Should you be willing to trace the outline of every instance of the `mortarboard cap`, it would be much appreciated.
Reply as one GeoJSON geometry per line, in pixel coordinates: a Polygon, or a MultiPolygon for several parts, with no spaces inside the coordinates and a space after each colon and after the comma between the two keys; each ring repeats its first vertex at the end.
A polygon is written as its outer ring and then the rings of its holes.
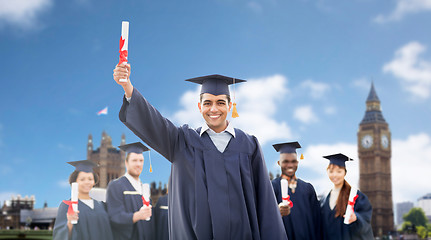
{"type": "MultiPolygon", "coordinates": [[[[146,151],[149,151],[150,149],[140,142],[137,142],[128,144],[122,145],[120,145],[119,148],[124,151],[128,154],[132,152],[138,154],[140,154],[146,151]]],[[[150,170],[148,171],[152,172],[152,167],[150,154],[149,152],[150,166],[150,170]]]]}
{"type": "Polygon", "coordinates": [[[199,77],[189,79],[185,80],[191,82],[195,83],[200,84],[202,85],[200,94],[201,93],[209,93],[215,95],[220,95],[225,94],[230,96],[229,88],[228,86],[232,84],[243,82],[247,82],[244,80],[238,79],[215,74],[216,75],[211,75],[199,77]]]}
{"type": "Polygon", "coordinates": [[[139,154],[149,150],[149,148],[148,148],[140,142],[136,142],[134,143],[127,144],[123,145],[120,145],[119,148],[127,153],[131,153],[131,152],[139,154]]]}
{"type": "Polygon", "coordinates": [[[283,153],[296,153],[296,149],[299,148],[301,148],[301,145],[296,141],[294,142],[283,143],[275,144],[273,145],[274,149],[278,152],[283,153]]]}
{"type": "Polygon", "coordinates": [[[336,154],[324,156],[323,157],[330,160],[330,164],[334,164],[339,166],[341,167],[345,167],[345,162],[348,161],[352,161],[354,160],[350,158],[343,154],[339,153],[337,154],[336,154]]]}
{"type": "Polygon", "coordinates": [[[69,164],[75,167],[75,170],[78,171],[86,172],[88,173],[93,172],[93,168],[98,166],[97,164],[90,160],[83,160],[79,161],[67,162],[69,164]]]}

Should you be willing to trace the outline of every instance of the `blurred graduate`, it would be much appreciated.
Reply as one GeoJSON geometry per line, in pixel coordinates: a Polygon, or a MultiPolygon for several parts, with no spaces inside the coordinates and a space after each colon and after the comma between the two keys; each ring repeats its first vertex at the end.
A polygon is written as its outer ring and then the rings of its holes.
{"type": "Polygon", "coordinates": [[[75,171],[69,176],[69,184],[76,182],[78,183],[78,211],[74,212],[71,205],[77,202],[68,201],[64,201],[60,204],[54,226],[53,233],[53,240],[64,240],[68,239],[79,240],[100,239],[113,240],[109,218],[104,203],[93,199],[89,196],[89,192],[98,181],[98,176],[92,171],[96,164],[89,160],[82,160],[84,161],[67,162],[75,167],[75,171]],[[73,220],[77,220],[77,224],[72,224],[73,220]]]}
{"type": "Polygon", "coordinates": [[[367,240],[374,239],[371,225],[372,207],[366,195],[354,187],[353,187],[344,179],[347,172],[345,162],[353,159],[350,158],[340,153],[338,154],[323,156],[330,161],[327,169],[327,173],[329,178],[333,184],[333,188],[321,199],[322,227],[324,238],[326,240],[367,240]],[[354,211],[350,214],[350,218],[346,212],[348,205],[353,207],[354,211]]]}
{"type": "MultiPolygon", "coordinates": [[[[193,129],[187,125],[177,127],[170,121],[162,116],[141,94],[130,82],[130,75],[131,69],[129,64],[118,64],[114,70],[114,80],[123,87],[125,94],[120,112],[120,120],[142,140],[172,163],[171,168],[171,177],[169,183],[169,223],[170,239],[177,239],[283,239],[287,239],[281,219],[261,149],[256,137],[249,135],[234,127],[226,118],[232,107],[228,85],[245,81],[219,75],[213,75],[189,79],[190,82],[201,84],[201,93],[197,106],[205,122],[200,128],[193,129]],[[119,79],[126,79],[126,82],[120,82],[119,79]]],[[[235,113],[235,102],[232,109],[235,113]]]]}
{"type": "Polygon", "coordinates": [[[286,142],[272,145],[276,151],[280,153],[278,164],[281,169],[281,176],[271,181],[272,183],[274,191],[280,210],[285,229],[289,240],[312,240],[321,239],[320,216],[320,208],[314,187],[309,183],[304,181],[296,176],[296,172],[299,164],[296,149],[301,147],[298,142],[286,142]],[[286,179],[288,182],[288,195],[292,204],[291,208],[289,204],[285,205],[282,200],[281,179],[286,179]]]}
{"type": "Polygon", "coordinates": [[[125,163],[127,171],[124,176],[110,182],[107,188],[107,207],[114,237],[115,240],[129,239],[138,240],[145,240],[154,239],[155,234],[154,229],[154,221],[152,217],[152,205],[146,206],[143,201],[144,187],[139,177],[143,170],[144,160],[143,152],[150,150],[141,143],[139,142],[118,146],[127,153],[125,163]]]}

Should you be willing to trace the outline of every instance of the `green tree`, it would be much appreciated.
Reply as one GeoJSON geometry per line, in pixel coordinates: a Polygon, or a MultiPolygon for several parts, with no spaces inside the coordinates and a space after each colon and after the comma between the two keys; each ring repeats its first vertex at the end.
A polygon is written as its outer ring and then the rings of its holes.
{"type": "Polygon", "coordinates": [[[412,208],[408,213],[403,216],[404,221],[408,221],[412,223],[412,225],[417,226],[415,227],[421,226],[425,227],[428,221],[428,220],[425,215],[424,211],[420,208],[412,208]]]}
{"type": "Polygon", "coordinates": [[[413,227],[412,223],[408,221],[404,221],[406,222],[403,222],[402,227],[402,232],[405,232],[411,234],[411,233],[415,233],[415,229],[413,227]]]}
{"type": "Polygon", "coordinates": [[[427,236],[427,229],[423,226],[418,226],[417,229],[417,234],[421,239],[425,239],[427,236]]]}

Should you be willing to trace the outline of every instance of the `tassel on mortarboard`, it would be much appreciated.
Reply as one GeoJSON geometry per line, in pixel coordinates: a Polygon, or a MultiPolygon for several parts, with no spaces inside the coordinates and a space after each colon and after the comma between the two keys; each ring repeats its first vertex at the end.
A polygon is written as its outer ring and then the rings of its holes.
{"type": "Polygon", "coordinates": [[[301,153],[300,159],[303,160],[304,158],[303,154],[301,153]]]}
{"type": "Polygon", "coordinates": [[[152,167],[151,159],[150,152],[150,150],[149,152],[148,150],[149,154],[150,167],[149,172],[152,173],[153,172],[152,167]]]}
{"type": "Polygon", "coordinates": [[[239,117],[236,107],[236,103],[233,103],[232,118],[234,118],[239,117]]]}
{"type": "Polygon", "coordinates": [[[235,100],[235,78],[233,78],[233,103],[232,118],[236,118],[240,116],[239,115],[237,111],[235,100]]]}

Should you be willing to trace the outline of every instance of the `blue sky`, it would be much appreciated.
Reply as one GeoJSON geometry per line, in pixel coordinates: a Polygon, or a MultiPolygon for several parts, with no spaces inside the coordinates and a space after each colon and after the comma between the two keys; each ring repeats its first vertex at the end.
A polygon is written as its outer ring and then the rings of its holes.
{"type": "MultiPolygon", "coordinates": [[[[183,79],[216,73],[249,80],[235,88],[240,118],[232,121],[234,125],[258,137],[265,155],[268,169],[274,173],[280,172],[275,162],[279,158],[271,144],[295,140],[300,141],[305,159],[300,164],[297,176],[312,183],[319,193],[331,186],[326,174],[327,161],[320,156],[342,151],[357,160],[357,130],[365,112],[365,102],[373,80],[384,114],[392,133],[392,178],[394,202],[413,201],[431,191],[431,125],[431,34],[429,30],[431,19],[431,0],[399,0],[383,1],[361,0],[344,1],[326,0],[241,0],[137,1],[85,0],[58,1],[48,0],[26,0],[16,1],[0,0],[0,50],[1,54],[0,123],[0,201],[7,200],[12,194],[35,195],[38,208],[47,200],[49,206],[57,206],[62,199],[68,198],[70,190],[65,183],[73,169],[65,162],[86,159],[86,145],[88,134],[92,134],[95,146],[99,146],[103,130],[111,136],[114,145],[119,145],[123,132],[128,143],[139,140],[117,119],[124,91],[112,80],[112,71],[118,60],[118,47],[122,20],[130,20],[129,61],[132,65],[132,83],[164,115],[178,125],[188,123],[196,127],[203,123],[197,109],[198,88],[183,79]],[[106,106],[110,107],[108,115],[95,115],[106,106]]],[[[158,154],[152,153],[153,173],[143,172],[143,182],[167,182],[171,164],[158,154]]],[[[354,185],[358,185],[358,161],[348,163],[347,180],[354,185]]]]}

